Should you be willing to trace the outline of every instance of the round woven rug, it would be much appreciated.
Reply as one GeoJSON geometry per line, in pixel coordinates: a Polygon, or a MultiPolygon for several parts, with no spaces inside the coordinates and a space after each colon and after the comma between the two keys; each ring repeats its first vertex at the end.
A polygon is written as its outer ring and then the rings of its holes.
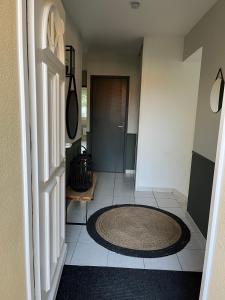
{"type": "Polygon", "coordinates": [[[87,225],[87,230],[91,237],[99,244],[112,251],[129,256],[142,257],[160,257],[173,254],[183,249],[190,239],[190,232],[188,228],[180,218],[166,211],[153,207],[141,205],[132,205],[126,204],[106,207],[95,212],[89,219],[87,225]]]}

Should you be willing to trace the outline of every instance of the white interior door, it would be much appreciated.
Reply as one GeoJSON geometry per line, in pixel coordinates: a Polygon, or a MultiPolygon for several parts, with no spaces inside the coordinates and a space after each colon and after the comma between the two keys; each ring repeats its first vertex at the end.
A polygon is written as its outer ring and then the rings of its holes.
{"type": "Polygon", "coordinates": [[[31,102],[31,120],[32,167],[34,206],[34,253],[35,287],[36,299],[41,300],[54,299],[62,270],[66,253],[65,234],[65,76],[64,53],[64,11],[62,6],[59,1],[48,1],[41,0],[37,1],[33,1],[33,5],[29,5],[29,16],[30,26],[28,25],[29,38],[30,46],[28,51],[29,55],[31,102]],[[35,18],[33,23],[32,16],[35,18]]]}

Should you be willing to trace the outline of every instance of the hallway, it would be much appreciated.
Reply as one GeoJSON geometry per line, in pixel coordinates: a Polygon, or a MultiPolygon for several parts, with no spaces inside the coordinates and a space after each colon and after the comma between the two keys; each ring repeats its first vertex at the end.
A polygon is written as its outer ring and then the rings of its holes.
{"type": "MultiPolygon", "coordinates": [[[[181,251],[176,254],[160,258],[139,258],[126,256],[110,251],[99,245],[90,237],[86,230],[85,226],[66,225],[66,242],[68,245],[68,252],[66,260],[66,265],[101,266],[146,269],[170,270],[185,271],[202,271],[205,251],[205,240],[194,223],[186,212],[186,204],[177,196],[171,192],[153,191],[155,192],[135,192],[134,187],[134,176],[119,173],[115,174],[111,173],[97,173],[97,185],[94,200],[88,204],[88,217],[101,208],[108,206],[119,204],[139,204],[157,207],[170,212],[176,215],[183,220],[191,231],[191,239],[187,246],[181,251]]],[[[85,206],[79,203],[71,202],[68,208],[68,221],[73,222],[80,222],[84,221],[85,211],[85,206]]]]}

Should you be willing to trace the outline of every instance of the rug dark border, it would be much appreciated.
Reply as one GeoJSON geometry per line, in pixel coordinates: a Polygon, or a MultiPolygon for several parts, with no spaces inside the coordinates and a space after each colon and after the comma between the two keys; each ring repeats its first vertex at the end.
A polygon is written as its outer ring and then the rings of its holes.
{"type": "Polygon", "coordinates": [[[143,205],[127,204],[121,205],[116,205],[105,207],[97,211],[88,219],[87,226],[87,230],[89,234],[97,243],[111,251],[128,256],[137,257],[148,258],[152,258],[168,256],[176,253],[182,250],[187,244],[190,240],[190,235],[191,237],[190,231],[187,226],[180,218],[173,214],[169,212],[155,207],[143,205]],[[181,226],[182,232],[180,239],[174,244],[164,249],[148,251],[144,250],[136,250],[117,246],[107,241],[100,236],[96,230],[95,225],[98,218],[101,214],[114,208],[127,207],[127,206],[131,207],[141,207],[150,208],[156,210],[165,214],[169,216],[175,220],[181,226]]]}

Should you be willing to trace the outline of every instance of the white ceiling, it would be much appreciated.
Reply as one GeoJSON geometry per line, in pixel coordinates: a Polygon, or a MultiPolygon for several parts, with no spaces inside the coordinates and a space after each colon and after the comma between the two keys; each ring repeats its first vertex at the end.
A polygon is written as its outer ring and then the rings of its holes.
{"type": "Polygon", "coordinates": [[[187,34],[201,18],[218,0],[140,0],[141,6],[137,11],[130,8],[129,0],[63,0],[64,5],[67,12],[78,27],[85,43],[89,49],[114,49],[131,52],[137,52],[140,46],[140,42],[144,36],[155,35],[176,35],[183,36],[187,34]]]}

